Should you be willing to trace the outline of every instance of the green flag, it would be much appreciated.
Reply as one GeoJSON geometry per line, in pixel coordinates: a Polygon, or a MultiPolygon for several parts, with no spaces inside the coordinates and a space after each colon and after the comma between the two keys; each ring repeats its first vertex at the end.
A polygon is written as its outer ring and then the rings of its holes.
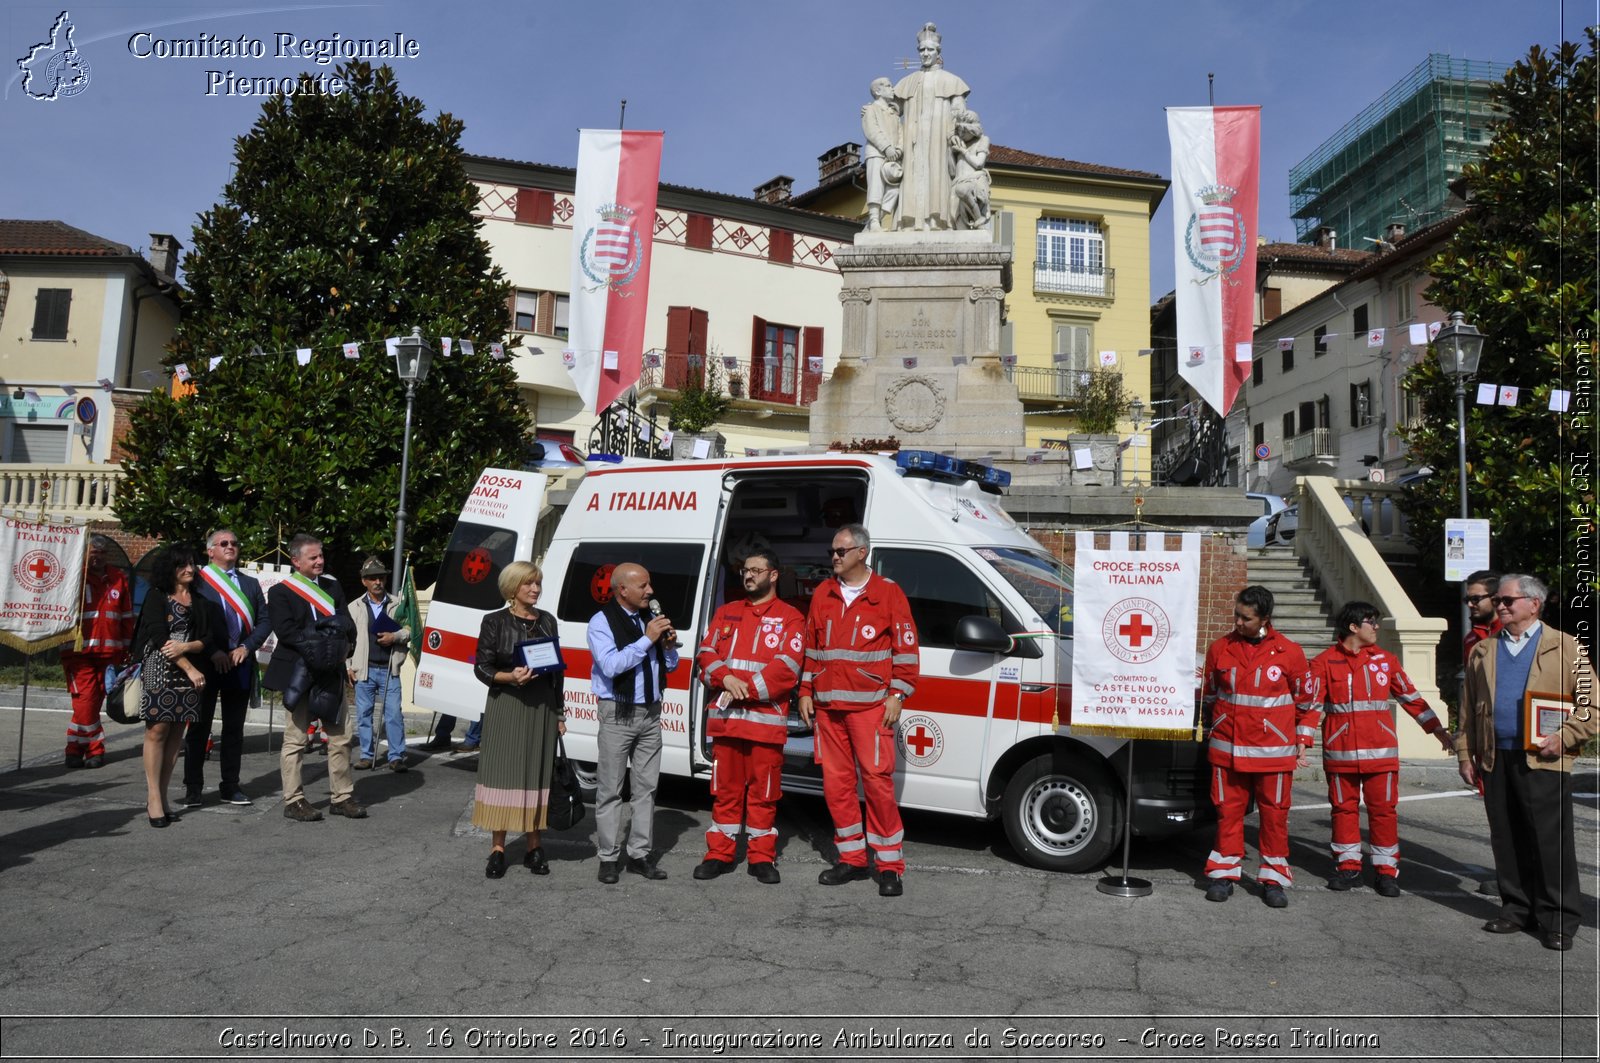
{"type": "Polygon", "coordinates": [[[412,566],[407,562],[399,603],[393,615],[397,622],[411,631],[409,652],[413,662],[419,662],[422,637],[420,612],[414,583],[412,566]]]}

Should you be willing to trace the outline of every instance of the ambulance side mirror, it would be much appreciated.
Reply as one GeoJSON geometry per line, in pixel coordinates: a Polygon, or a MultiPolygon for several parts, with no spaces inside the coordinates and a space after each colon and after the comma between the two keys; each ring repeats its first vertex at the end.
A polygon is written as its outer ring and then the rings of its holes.
{"type": "Polygon", "coordinates": [[[987,616],[969,615],[961,618],[957,623],[955,637],[956,647],[961,650],[1006,654],[1011,652],[1015,641],[1006,633],[998,622],[987,616]]]}

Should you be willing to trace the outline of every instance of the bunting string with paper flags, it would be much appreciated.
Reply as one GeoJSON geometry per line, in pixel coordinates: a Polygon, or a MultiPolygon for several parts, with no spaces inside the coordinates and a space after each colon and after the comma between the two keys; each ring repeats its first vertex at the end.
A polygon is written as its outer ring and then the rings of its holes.
{"type": "Polygon", "coordinates": [[[1179,373],[1219,415],[1226,416],[1250,371],[1250,361],[1236,358],[1237,345],[1253,340],[1260,149],[1260,107],[1168,107],[1167,112],[1173,175],[1174,251],[1178,350],[1188,355],[1179,359],[1179,373]]]}
{"type": "Polygon", "coordinates": [[[663,135],[660,131],[581,129],[572,221],[571,296],[568,340],[573,357],[570,372],[584,405],[598,414],[638,381],[642,369],[652,247],[663,135]],[[615,368],[603,364],[615,351],[615,368]]]}

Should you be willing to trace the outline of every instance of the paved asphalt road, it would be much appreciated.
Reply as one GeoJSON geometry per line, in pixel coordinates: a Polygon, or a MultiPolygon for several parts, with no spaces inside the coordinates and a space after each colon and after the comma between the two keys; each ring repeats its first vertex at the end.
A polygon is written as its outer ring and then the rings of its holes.
{"type": "MultiPolygon", "coordinates": [[[[0,1058],[614,1058],[1108,1058],[1537,1059],[1596,1058],[1596,775],[1580,775],[1577,820],[1587,915],[1576,948],[1558,955],[1529,935],[1489,936],[1478,928],[1497,908],[1479,889],[1489,857],[1480,805],[1449,771],[1408,766],[1401,815],[1404,896],[1327,892],[1327,794],[1314,779],[1298,785],[1291,822],[1297,883],[1286,911],[1267,910],[1251,882],[1227,904],[1206,904],[1195,880],[1211,841],[1205,833],[1133,846],[1133,872],[1154,882],[1154,895],[1131,901],[1097,893],[1096,876],[1043,874],[1018,864],[997,827],[930,815],[908,814],[906,895],[882,900],[870,882],[826,889],[814,881],[830,854],[826,808],[815,798],[785,798],[779,820],[783,884],[763,887],[741,871],[708,884],[691,880],[710,812],[704,782],[665,785],[655,835],[669,881],[597,884],[591,818],[573,835],[546,835],[554,873],[537,879],[519,868],[520,842],[503,881],[484,879],[487,838],[469,826],[474,757],[451,754],[419,759],[409,774],[357,774],[370,819],[300,824],[281,817],[276,755],[252,726],[243,776],[256,804],[242,809],[210,803],[160,832],[145,823],[137,729],[114,725],[105,769],[67,772],[59,762],[65,713],[29,708],[21,771],[15,770],[18,711],[0,708],[0,956],[0,1058]]],[[[325,767],[311,757],[306,786],[315,804],[326,805],[325,767]]]]}

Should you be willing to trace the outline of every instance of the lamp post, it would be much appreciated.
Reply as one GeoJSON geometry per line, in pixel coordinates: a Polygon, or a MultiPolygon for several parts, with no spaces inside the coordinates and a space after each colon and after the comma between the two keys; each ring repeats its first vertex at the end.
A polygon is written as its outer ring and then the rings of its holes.
{"type": "MultiPolygon", "coordinates": [[[[1467,484],[1467,430],[1465,420],[1466,379],[1477,372],[1485,338],[1476,327],[1466,323],[1462,311],[1450,313],[1450,323],[1438,332],[1435,343],[1441,371],[1454,378],[1458,423],[1458,480],[1460,515],[1464,521],[1469,515],[1467,484]]],[[[1463,639],[1470,629],[1470,611],[1465,601],[1465,582],[1461,610],[1463,639]]],[[[1457,696],[1464,694],[1464,666],[1458,675],[1461,685],[1457,696]]]]}
{"type": "Polygon", "coordinates": [[[416,385],[425,379],[431,365],[432,351],[421,335],[419,328],[414,327],[410,336],[400,339],[397,344],[396,367],[397,375],[406,385],[406,414],[403,441],[402,464],[398,508],[396,513],[394,559],[392,575],[392,592],[397,595],[401,593],[404,540],[407,517],[406,503],[410,445],[416,385]]]}

